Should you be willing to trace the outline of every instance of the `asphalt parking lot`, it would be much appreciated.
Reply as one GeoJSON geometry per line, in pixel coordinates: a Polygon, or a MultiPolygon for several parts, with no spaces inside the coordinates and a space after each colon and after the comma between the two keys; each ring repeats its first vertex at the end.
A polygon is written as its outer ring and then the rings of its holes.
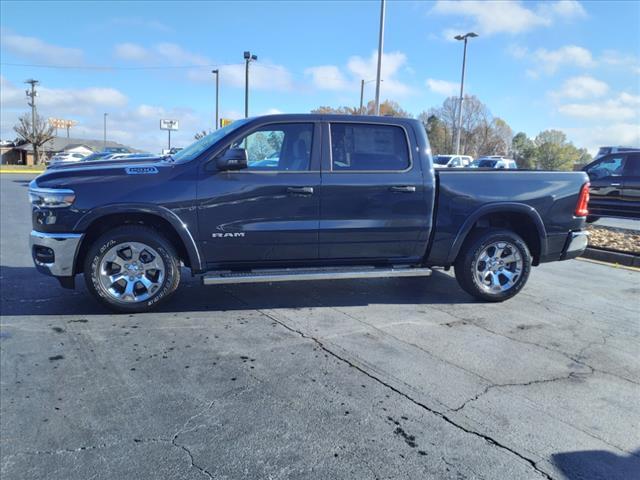
{"type": "Polygon", "coordinates": [[[26,186],[31,176],[1,174],[0,279],[2,316],[0,330],[0,477],[7,479],[170,479],[341,479],[426,478],[461,479],[640,479],[640,272],[577,260],[535,268],[528,285],[516,298],[502,304],[478,304],[460,290],[450,273],[436,272],[429,278],[416,278],[202,287],[196,279],[186,278],[173,301],[154,314],[113,315],[92,301],[78,277],[76,291],[63,290],[54,279],[41,276],[32,267],[28,246],[30,220],[26,186]]]}

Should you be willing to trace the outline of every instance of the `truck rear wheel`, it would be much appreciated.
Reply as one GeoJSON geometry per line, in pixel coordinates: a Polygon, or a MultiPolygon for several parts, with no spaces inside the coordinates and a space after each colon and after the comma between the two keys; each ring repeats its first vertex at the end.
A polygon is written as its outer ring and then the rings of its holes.
{"type": "Polygon", "coordinates": [[[469,294],[484,301],[499,302],[509,299],[518,293],[526,284],[531,268],[532,259],[528,248],[523,239],[512,231],[489,229],[478,232],[466,241],[458,255],[455,265],[455,275],[460,286],[469,294]]]}
{"type": "Polygon", "coordinates": [[[149,310],[168,298],[177,289],[180,279],[180,263],[172,244],[157,231],[148,227],[137,225],[129,225],[115,228],[101,235],[90,247],[85,260],[84,269],[85,279],[88,289],[101,302],[113,310],[121,312],[143,312],[149,310]]]}

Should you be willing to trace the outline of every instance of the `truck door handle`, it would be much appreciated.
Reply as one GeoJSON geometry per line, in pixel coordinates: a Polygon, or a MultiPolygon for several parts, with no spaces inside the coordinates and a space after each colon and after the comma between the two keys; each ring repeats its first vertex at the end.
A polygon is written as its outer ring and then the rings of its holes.
{"type": "Polygon", "coordinates": [[[416,187],[411,185],[412,186],[407,185],[405,186],[394,186],[390,187],[390,191],[395,192],[412,193],[416,191],[416,187]]]}
{"type": "Polygon", "coordinates": [[[315,192],[313,187],[305,186],[307,187],[288,187],[287,189],[287,193],[299,195],[311,195],[315,192]]]}
{"type": "Polygon", "coordinates": [[[610,186],[614,187],[618,187],[621,186],[621,183],[611,183],[610,186]]]}

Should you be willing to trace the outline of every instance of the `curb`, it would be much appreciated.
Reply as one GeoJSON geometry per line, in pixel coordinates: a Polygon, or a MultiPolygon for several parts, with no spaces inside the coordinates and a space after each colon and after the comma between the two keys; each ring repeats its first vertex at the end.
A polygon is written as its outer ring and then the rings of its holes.
{"type": "Polygon", "coordinates": [[[4,173],[13,174],[21,174],[19,173],[26,174],[37,174],[42,173],[46,170],[8,170],[2,169],[4,170],[0,170],[0,174],[6,174],[4,173]]]}
{"type": "Polygon", "coordinates": [[[584,252],[581,257],[608,263],[622,265],[624,266],[640,268],[640,255],[620,252],[589,247],[584,252]]]}

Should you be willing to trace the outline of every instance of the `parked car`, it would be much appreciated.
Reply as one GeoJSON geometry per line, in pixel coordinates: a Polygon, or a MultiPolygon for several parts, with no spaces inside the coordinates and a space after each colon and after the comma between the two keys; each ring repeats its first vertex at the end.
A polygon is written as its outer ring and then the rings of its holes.
{"type": "Polygon", "coordinates": [[[640,218],[640,150],[607,154],[583,168],[590,178],[590,215],[587,221],[594,221],[603,216],[614,216],[634,218],[640,218]]]}
{"type": "Polygon", "coordinates": [[[639,152],[640,152],[640,148],[636,147],[622,146],[605,146],[600,148],[594,158],[596,160],[606,155],[614,153],[639,152]]]}
{"type": "Polygon", "coordinates": [[[83,160],[87,156],[80,153],[72,153],[62,152],[55,155],[49,160],[45,160],[45,164],[47,166],[61,162],[78,162],[83,160]]]}
{"type": "Polygon", "coordinates": [[[426,132],[419,120],[387,117],[306,114],[289,116],[284,114],[239,120],[199,140],[170,158],[108,160],[65,166],[42,174],[30,183],[29,191],[32,207],[31,253],[37,270],[56,277],[64,287],[73,288],[75,275],[83,272],[89,292],[114,311],[143,312],[168,299],[179,285],[182,264],[201,277],[204,284],[219,284],[356,278],[428,276],[433,267],[454,268],[459,285],[474,297],[487,301],[503,301],[517,294],[526,284],[532,265],[577,257],[586,249],[585,218],[587,214],[588,178],[584,172],[545,172],[445,169],[434,171],[426,132]],[[270,149],[278,151],[278,165],[253,171],[251,163],[270,149]]]}
{"type": "Polygon", "coordinates": [[[503,169],[517,169],[517,165],[514,160],[501,157],[489,156],[491,157],[482,157],[474,161],[470,164],[470,168],[480,168],[503,169]]]}
{"type": "Polygon", "coordinates": [[[473,158],[469,156],[459,155],[435,155],[433,159],[434,168],[464,168],[469,167],[472,162],[473,162],[473,158]]]}

